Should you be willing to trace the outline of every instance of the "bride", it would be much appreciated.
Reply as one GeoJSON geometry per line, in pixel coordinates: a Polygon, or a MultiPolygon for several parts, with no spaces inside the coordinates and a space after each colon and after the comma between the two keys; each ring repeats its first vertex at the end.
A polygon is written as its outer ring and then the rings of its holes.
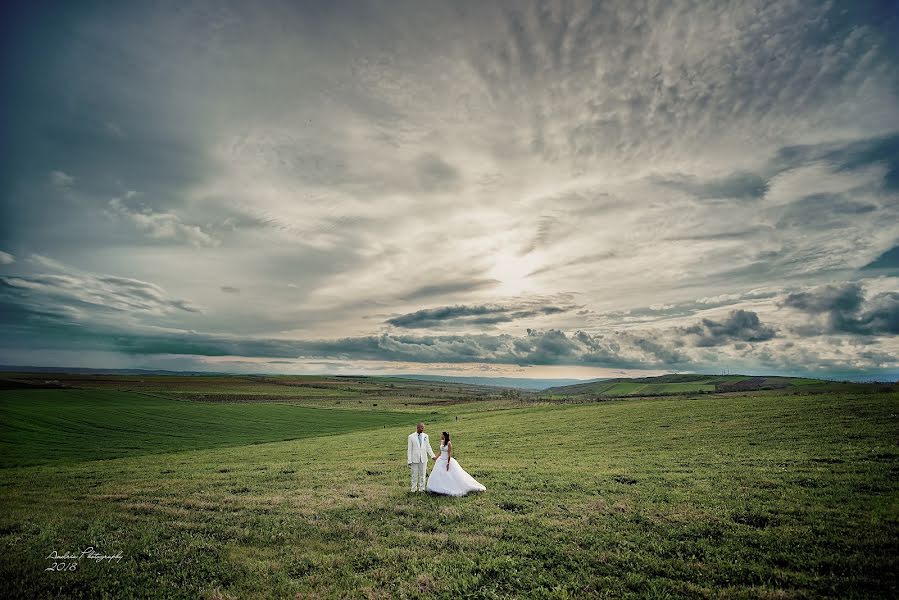
{"type": "Polygon", "coordinates": [[[452,445],[448,432],[443,432],[441,436],[440,455],[437,459],[428,478],[426,488],[428,492],[456,496],[462,496],[473,491],[486,491],[485,487],[477,481],[460,466],[457,461],[452,459],[452,445]]]}

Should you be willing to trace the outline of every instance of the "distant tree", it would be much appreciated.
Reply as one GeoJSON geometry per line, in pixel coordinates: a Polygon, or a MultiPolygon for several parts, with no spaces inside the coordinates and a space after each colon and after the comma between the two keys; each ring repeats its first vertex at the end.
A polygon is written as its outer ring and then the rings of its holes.
{"type": "Polygon", "coordinates": [[[519,390],[511,389],[504,389],[501,393],[501,398],[509,400],[521,400],[522,398],[521,392],[519,390]]]}

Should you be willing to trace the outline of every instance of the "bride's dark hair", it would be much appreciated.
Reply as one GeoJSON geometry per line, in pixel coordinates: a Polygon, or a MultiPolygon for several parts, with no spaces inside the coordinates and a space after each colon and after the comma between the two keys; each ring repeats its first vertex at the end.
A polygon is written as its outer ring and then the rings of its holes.
{"type": "Polygon", "coordinates": [[[445,443],[448,444],[450,440],[450,436],[448,432],[444,431],[443,433],[442,431],[442,435],[445,439],[445,443]]]}

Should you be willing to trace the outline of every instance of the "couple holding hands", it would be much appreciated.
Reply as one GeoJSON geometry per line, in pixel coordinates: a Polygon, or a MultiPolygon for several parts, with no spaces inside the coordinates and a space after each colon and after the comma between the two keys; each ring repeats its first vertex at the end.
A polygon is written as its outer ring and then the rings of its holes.
{"type": "Polygon", "coordinates": [[[407,451],[407,463],[411,470],[411,492],[422,492],[427,491],[439,494],[455,496],[463,496],[472,491],[485,491],[486,488],[465,471],[452,456],[452,446],[449,433],[444,431],[441,435],[440,455],[436,457],[430,445],[428,433],[424,433],[425,423],[419,422],[416,427],[416,431],[408,436],[407,451]],[[436,459],[425,486],[425,476],[428,457],[436,459]]]}

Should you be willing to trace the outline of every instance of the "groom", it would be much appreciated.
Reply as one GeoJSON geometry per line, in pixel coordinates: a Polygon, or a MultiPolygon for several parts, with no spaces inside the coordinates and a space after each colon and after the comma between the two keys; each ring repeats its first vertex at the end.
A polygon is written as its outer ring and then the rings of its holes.
{"type": "Polygon", "coordinates": [[[425,476],[428,457],[436,459],[429,442],[428,434],[424,433],[424,423],[419,422],[416,427],[416,432],[408,435],[407,452],[407,463],[410,467],[411,471],[411,493],[416,491],[425,492],[426,477],[425,476]]]}

